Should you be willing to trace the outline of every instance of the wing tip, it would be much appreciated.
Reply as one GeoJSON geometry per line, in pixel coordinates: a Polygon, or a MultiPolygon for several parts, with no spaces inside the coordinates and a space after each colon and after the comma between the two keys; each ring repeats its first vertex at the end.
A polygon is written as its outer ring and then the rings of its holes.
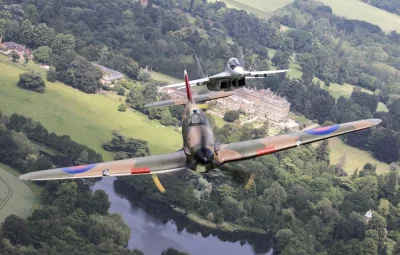
{"type": "Polygon", "coordinates": [[[371,126],[375,126],[381,123],[383,121],[380,119],[369,119],[368,121],[373,125],[371,126]]]}
{"type": "Polygon", "coordinates": [[[25,173],[27,174],[23,174],[19,176],[19,179],[25,181],[32,179],[29,177],[31,177],[31,173],[25,173]]]}

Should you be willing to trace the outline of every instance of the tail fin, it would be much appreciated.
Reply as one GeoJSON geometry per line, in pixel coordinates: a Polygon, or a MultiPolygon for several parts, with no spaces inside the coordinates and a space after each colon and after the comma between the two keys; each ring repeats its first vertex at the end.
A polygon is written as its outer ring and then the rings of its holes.
{"type": "Polygon", "coordinates": [[[190,83],[189,82],[189,78],[186,70],[185,68],[184,72],[185,86],[186,84],[187,99],[191,102],[193,102],[191,91],[190,83]]]}

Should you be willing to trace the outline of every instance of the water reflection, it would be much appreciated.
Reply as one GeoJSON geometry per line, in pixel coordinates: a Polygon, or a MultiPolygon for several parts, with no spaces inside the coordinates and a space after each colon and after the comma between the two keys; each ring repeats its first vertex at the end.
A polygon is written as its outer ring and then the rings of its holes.
{"type": "Polygon", "coordinates": [[[264,235],[245,233],[230,233],[207,228],[190,221],[183,216],[174,212],[172,209],[165,205],[144,200],[139,194],[129,189],[121,182],[114,178],[104,178],[95,184],[94,190],[101,189],[105,190],[109,197],[111,203],[110,212],[121,214],[131,229],[131,238],[128,245],[131,249],[136,248],[141,250],[147,255],[158,255],[168,247],[173,247],[181,251],[185,251],[192,255],[215,255],[226,254],[237,255],[272,254],[272,243],[270,235],[264,235]]]}

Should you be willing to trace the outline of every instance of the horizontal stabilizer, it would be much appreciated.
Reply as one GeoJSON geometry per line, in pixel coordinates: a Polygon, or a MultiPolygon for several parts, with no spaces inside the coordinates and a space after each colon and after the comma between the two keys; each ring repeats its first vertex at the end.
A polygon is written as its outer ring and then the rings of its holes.
{"type": "Polygon", "coordinates": [[[204,94],[202,95],[198,95],[194,97],[194,100],[196,103],[201,102],[217,99],[221,98],[228,97],[234,94],[234,91],[220,91],[222,92],[217,92],[204,94]]]}
{"type": "MultiPolygon", "coordinates": [[[[219,92],[215,92],[201,95],[193,96],[193,102],[198,103],[221,98],[228,97],[234,94],[234,91],[223,91],[219,92]]],[[[178,99],[174,99],[163,101],[161,101],[149,104],[146,104],[145,107],[150,108],[155,108],[169,106],[179,105],[183,105],[187,103],[189,101],[185,98],[176,98],[178,99]]]]}
{"type": "Polygon", "coordinates": [[[143,107],[152,108],[164,107],[167,106],[182,105],[186,104],[187,100],[186,98],[176,98],[178,99],[174,99],[163,101],[161,101],[149,104],[147,104],[143,107]]]}

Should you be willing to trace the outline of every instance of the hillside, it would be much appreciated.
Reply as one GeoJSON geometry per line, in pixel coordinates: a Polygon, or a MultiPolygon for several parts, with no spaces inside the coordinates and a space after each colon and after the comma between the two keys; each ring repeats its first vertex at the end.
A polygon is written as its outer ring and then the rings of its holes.
{"type": "Polygon", "coordinates": [[[57,134],[63,134],[70,135],[72,139],[88,146],[103,155],[104,160],[112,160],[112,154],[102,149],[101,144],[105,141],[111,138],[111,131],[115,129],[119,130],[125,135],[146,140],[149,144],[150,149],[153,154],[161,153],[175,150],[181,147],[181,143],[180,134],[171,127],[163,127],[156,121],[151,121],[145,116],[135,111],[130,111],[123,113],[116,111],[120,102],[101,95],[86,94],[77,90],[59,83],[46,82],[46,90],[45,94],[41,94],[34,92],[23,90],[16,86],[19,74],[33,69],[44,74],[46,70],[38,68],[35,64],[30,64],[26,67],[20,64],[11,63],[6,57],[0,55],[0,70],[2,70],[2,77],[0,80],[0,108],[2,112],[9,115],[13,113],[17,113],[33,119],[42,123],[48,130],[57,134]]]}
{"type": "Polygon", "coordinates": [[[368,22],[380,26],[386,33],[390,32],[394,30],[399,30],[400,26],[400,16],[394,14],[375,7],[367,4],[358,0],[319,0],[333,9],[333,13],[350,19],[354,19],[363,20],[368,22]]]}
{"type": "MultiPolygon", "coordinates": [[[[399,30],[400,24],[400,16],[386,11],[365,3],[359,0],[318,0],[332,8],[334,14],[348,18],[361,20],[380,26],[386,33],[394,30],[399,30]]],[[[293,2],[293,0],[285,0],[281,1],[277,0],[270,0],[266,1],[258,0],[223,0],[227,5],[228,7],[240,9],[253,13],[260,17],[266,17],[270,16],[272,12],[293,2]]]]}

